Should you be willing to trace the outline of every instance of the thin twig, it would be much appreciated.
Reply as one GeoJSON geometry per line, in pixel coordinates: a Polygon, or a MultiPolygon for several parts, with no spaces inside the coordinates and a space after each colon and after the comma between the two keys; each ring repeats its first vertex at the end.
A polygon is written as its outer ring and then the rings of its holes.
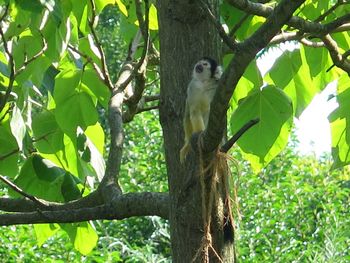
{"type": "Polygon", "coordinates": [[[36,198],[36,197],[29,194],[25,192],[19,187],[13,183],[5,177],[1,175],[0,176],[0,180],[2,181],[10,187],[15,191],[21,195],[27,198],[37,204],[44,207],[47,207],[47,205],[36,198]]]}
{"type": "Polygon", "coordinates": [[[100,58],[102,67],[102,73],[104,78],[104,82],[111,91],[113,90],[113,84],[109,75],[108,69],[104,52],[101,44],[99,40],[96,32],[94,28],[96,19],[96,8],[94,0],[90,0],[91,7],[92,11],[92,16],[90,20],[89,18],[89,25],[91,33],[98,50],[100,54],[100,58]]]}
{"type": "Polygon", "coordinates": [[[15,77],[25,70],[28,65],[33,62],[38,58],[43,55],[43,54],[47,49],[47,43],[44,37],[40,31],[39,32],[40,36],[41,35],[42,44],[42,48],[39,52],[29,59],[26,59],[21,67],[15,71],[15,77]]]}
{"type": "Polygon", "coordinates": [[[305,46],[316,48],[325,47],[325,45],[322,41],[316,42],[311,41],[305,38],[302,38],[298,41],[301,43],[305,46]]]}
{"type": "Polygon", "coordinates": [[[201,0],[200,0],[204,10],[211,21],[215,26],[217,29],[219,34],[223,41],[231,50],[235,51],[236,49],[236,45],[235,41],[230,38],[225,31],[221,24],[216,18],[215,16],[212,12],[209,6],[205,1],[201,0]]]}
{"type": "Polygon", "coordinates": [[[344,4],[349,4],[346,1],[342,0],[338,0],[337,3],[336,3],[324,13],[318,17],[318,18],[313,21],[316,22],[320,22],[325,19],[328,15],[332,14],[337,8],[344,4]]]}
{"type": "Polygon", "coordinates": [[[246,13],[240,20],[241,21],[238,21],[230,31],[228,35],[230,37],[234,37],[234,36],[237,31],[243,24],[250,15],[251,14],[246,13]]]}
{"type": "Polygon", "coordinates": [[[136,73],[141,67],[144,63],[148,53],[149,45],[150,40],[149,39],[149,5],[148,0],[145,0],[145,20],[143,20],[143,16],[141,8],[142,2],[141,0],[137,0],[135,1],[136,9],[136,14],[138,19],[139,25],[142,35],[144,39],[144,47],[143,52],[139,61],[135,66],[132,73],[123,83],[119,84],[119,86],[115,88],[118,92],[123,91],[128,85],[134,77],[136,73]]]}
{"type": "Polygon", "coordinates": [[[155,105],[153,106],[145,107],[137,110],[136,114],[143,112],[152,110],[157,109],[159,109],[159,105],[155,105]]]}
{"type": "Polygon", "coordinates": [[[258,118],[256,119],[251,120],[247,123],[230,138],[221,148],[220,151],[226,153],[229,151],[234,144],[236,142],[237,142],[240,137],[249,129],[258,123],[260,121],[258,118]]]}
{"type": "Polygon", "coordinates": [[[6,54],[8,57],[10,72],[9,78],[9,82],[4,96],[0,101],[0,112],[3,110],[12,91],[13,86],[15,77],[15,71],[14,60],[12,54],[9,49],[7,41],[4,34],[2,26],[0,26],[0,34],[3,44],[4,50],[6,54]]]}
{"type": "MultiPolygon", "coordinates": [[[[337,44],[332,38],[330,35],[326,35],[322,37],[321,38],[329,52],[335,66],[336,66],[342,69],[346,72],[347,72],[350,77],[350,63],[347,59],[348,55],[349,55],[347,51],[344,55],[342,55],[340,54],[339,49],[337,44]]],[[[327,70],[327,72],[332,68],[332,67],[327,70]]]]}
{"type": "Polygon", "coordinates": [[[106,82],[105,81],[104,75],[98,65],[94,62],[92,58],[82,52],[81,51],[70,44],[69,43],[68,48],[82,57],[89,63],[90,63],[95,71],[102,82],[106,82]]]}
{"type": "Polygon", "coordinates": [[[10,4],[8,4],[10,3],[6,4],[4,13],[3,14],[0,18],[0,23],[4,20],[8,13],[9,7],[10,4]]]}
{"type": "Polygon", "coordinates": [[[145,101],[145,102],[149,102],[159,100],[160,99],[160,95],[154,95],[152,96],[146,96],[144,97],[145,101]]]}

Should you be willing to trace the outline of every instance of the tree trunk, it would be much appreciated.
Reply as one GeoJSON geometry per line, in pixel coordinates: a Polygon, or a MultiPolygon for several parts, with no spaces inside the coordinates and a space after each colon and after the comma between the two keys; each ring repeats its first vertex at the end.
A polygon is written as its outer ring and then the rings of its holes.
{"type": "MultiPolygon", "coordinates": [[[[201,262],[206,261],[205,256],[202,252],[205,241],[203,237],[205,232],[204,227],[202,197],[207,201],[203,203],[208,204],[210,189],[211,177],[205,177],[205,193],[203,193],[200,181],[200,158],[192,151],[184,165],[180,164],[179,153],[184,141],[184,135],[182,121],[184,111],[187,85],[189,82],[194,64],[203,56],[210,56],[220,61],[221,43],[215,27],[200,8],[197,1],[181,0],[160,0],[158,4],[158,9],[161,62],[161,84],[160,117],[164,138],[164,143],[170,194],[170,213],[169,217],[171,236],[173,262],[201,262]]],[[[225,241],[224,234],[224,214],[225,186],[220,178],[215,189],[215,203],[211,218],[210,231],[212,239],[212,246],[209,250],[209,258],[210,262],[235,262],[233,241],[225,241]]],[[[213,8],[213,14],[217,13],[218,0],[209,0],[210,4],[213,8]]]]}

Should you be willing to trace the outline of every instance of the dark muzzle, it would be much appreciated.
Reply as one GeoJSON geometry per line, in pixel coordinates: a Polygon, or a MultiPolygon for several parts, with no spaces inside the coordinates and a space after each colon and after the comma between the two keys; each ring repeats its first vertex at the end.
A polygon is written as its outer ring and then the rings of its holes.
{"type": "Polygon", "coordinates": [[[202,73],[203,71],[203,66],[202,65],[198,65],[195,67],[195,71],[198,73],[202,73]]]}

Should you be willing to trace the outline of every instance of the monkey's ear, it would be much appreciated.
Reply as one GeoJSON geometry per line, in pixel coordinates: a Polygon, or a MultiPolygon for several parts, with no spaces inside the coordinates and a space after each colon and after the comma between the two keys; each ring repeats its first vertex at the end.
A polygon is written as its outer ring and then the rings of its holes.
{"type": "Polygon", "coordinates": [[[219,80],[220,79],[223,72],[223,70],[221,66],[217,66],[217,67],[214,74],[214,78],[217,80],[219,80]]]}

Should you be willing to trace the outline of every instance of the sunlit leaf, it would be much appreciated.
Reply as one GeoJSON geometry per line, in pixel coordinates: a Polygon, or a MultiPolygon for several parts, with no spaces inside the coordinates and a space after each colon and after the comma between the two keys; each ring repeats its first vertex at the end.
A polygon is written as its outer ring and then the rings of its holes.
{"type": "MultiPolygon", "coordinates": [[[[28,27],[31,21],[31,12],[28,11],[22,8],[18,7],[13,3],[14,4],[11,4],[10,12],[10,16],[11,16],[13,21],[10,24],[5,34],[6,39],[10,39],[11,37],[19,35],[22,32],[28,27]]],[[[27,2],[28,4],[28,1],[21,1],[22,3],[27,2]]],[[[40,9],[40,4],[39,7],[40,9]]]]}
{"type": "Polygon", "coordinates": [[[97,11],[100,12],[101,12],[106,5],[110,4],[114,4],[118,1],[114,0],[96,0],[95,2],[97,11]]]}
{"type": "Polygon", "coordinates": [[[97,122],[98,115],[93,100],[87,93],[82,90],[83,88],[80,81],[82,76],[80,71],[67,71],[57,75],[55,84],[54,97],[56,104],[55,116],[58,124],[68,134],[76,133],[78,126],[85,130],[88,126],[93,125],[97,122]]]}
{"type": "Polygon", "coordinates": [[[235,24],[241,23],[241,26],[237,28],[237,29],[234,35],[237,39],[242,40],[248,37],[258,29],[261,24],[265,21],[265,18],[257,16],[249,16],[244,19],[243,18],[245,17],[245,13],[239,9],[235,8],[230,4],[224,1],[223,1],[221,5],[220,6],[220,14],[228,28],[234,28],[235,24]]]}
{"type": "Polygon", "coordinates": [[[158,30],[158,24],[157,11],[156,7],[152,4],[151,3],[149,10],[149,29],[152,30],[158,30]]]}
{"type": "Polygon", "coordinates": [[[85,85],[89,91],[91,91],[94,97],[96,97],[103,107],[107,109],[109,100],[110,98],[110,92],[107,87],[100,79],[92,69],[88,69],[83,72],[82,81],[85,85]]]}
{"type": "Polygon", "coordinates": [[[18,161],[19,155],[17,142],[11,131],[9,120],[7,117],[7,120],[2,120],[0,127],[0,174],[6,176],[13,177],[17,175],[18,171],[18,161]]]}
{"type": "Polygon", "coordinates": [[[37,240],[38,246],[41,247],[47,240],[48,239],[56,233],[60,228],[58,224],[34,224],[34,228],[37,240]]]}
{"type": "Polygon", "coordinates": [[[68,234],[74,246],[78,251],[84,255],[86,255],[91,252],[93,248],[97,245],[98,237],[95,230],[94,229],[88,222],[80,222],[82,223],[70,224],[62,224],[61,226],[68,234]]]}
{"type": "Polygon", "coordinates": [[[21,113],[20,109],[16,106],[14,106],[13,109],[12,113],[12,117],[10,123],[12,133],[16,139],[18,146],[18,147],[21,151],[23,147],[23,141],[26,131],[26,126],[21,113]]]}
{"type": "Polygon", "coordinates": [[[239,100],[247,96],[251,90],[260,88],[263,84],[263,82],[261,74],[256,64],[256,61],[252,61],[248,66],[245,71],[242,77],[239,81],[234,92],[233,97],[234,101],[238,104],[239,100]]]}
{"type": "Polygon", "coordinates": [[[56,121],[54,111],[45,111],[38,114],[33,118],[33,122],[32,126],[35,139],[34,145],[42,156],[47,159],[51,161],[58,166],[75,175],[78,176],[77,157],[76,149],[73,141],[66,135],[64,133],[56,121]]]}
{"type": "Polygon", "coordinates": [[[104,132],[102,128],[98,122],[96,125],[90,126],[86,129],[85,133],[87,136],[87,140],[86,142],[88,147],[90,151],[90,162],[95,171],[97,176],[100,181],[104,175],[105,171],[105,162],[103,157],[104,143],[104,132]]]}
{"type": "Polygon", "coordinates": [[[34,227],[35,235],[38,242],[38,246],[40,247],[52,236],[57,232],[60,228],[58,224],[35,224],[34,227]]]}
{"type": "Polygon", "coordinates": [[[314,20],[318,18],[319,16],[319,14],[323,13],[328,9],[331,4],[331,1],[307,1],[306,4],[302,5],[301,9],[299,13],[302,17],[307,18],[310,20],[314,20]]]}
{"type": "Polygon", "coordinates": [[[257,172],[266,165],[286,146],[290,132],[293,118],[292,119],[293,111],[291,101],[281,90],[275,87],[269,86],[261,90],[256,91],[251,94],[241,102],[231,118],[231,128],[232,134],[236,133],[238,130],[251,120],[259,118],[259,123],[251,128],[239,139],[237,143],[243,152],[244,157],[250,162],[254,171],[257,172]]]}
{"type": "MultiPolygon", "coordinates": [[[[46,200],[60,202],[64,201],[61,191],[61,186],[64,179],[65,171],[58,167],[54,165],[50,161],[42,159],[39,155],[34,155],[26,160],[23,166],[19,175],[15,180],[15,184],[28,193],[35,196],[46,200]]],[[[12,195],[18,197],[19,194],[11,191],[12,195]]]]}
{"type": "Polygon", "coordinates": [[[329,120],[331,124],[332,142],[332,154],[334,162],[331,168],[338,168],[346,165],[350,163],[350,113],[349,109],[348,104],[350,100],[350,93],[349,78],[345,73],[340,81],[338,89],[337,101],[339,105],[329,116],[329,120]]]}
{"type": "Polygon", "coordinates": [[[117,5],[119,9],[122,13],[124,16],[128,16],[128,12],[126,7],[122,1],[120,0],[116,0],[117,5]]]}
{"type": "Polygon", "coordinates": [[[332,73],[325,73],[325,68],[330,65],[329,57],[326,52],[307,49],[306,51],[302,46],[300,49],[295,49],[292,51],[286,51],[278,58],[266,77],[264,78],[268,83],[272,83],[283,90],[292,100],[296,116],[298,117],[309,104],[315,95],[319,92],[324,89],[326,84],[331,80],[332,73]],[[319,66],[315,66],[315,64],[319,64],[319,66]]]}

